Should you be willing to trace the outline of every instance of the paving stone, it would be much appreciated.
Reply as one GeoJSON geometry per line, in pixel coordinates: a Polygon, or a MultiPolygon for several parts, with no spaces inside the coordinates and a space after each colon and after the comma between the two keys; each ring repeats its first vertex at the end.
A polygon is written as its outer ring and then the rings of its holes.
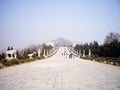
{"type": "MultiPolygon", "coordinates": [[[[120,67],[116,66],[109,65],[101,63],[85,60],[75,57],[72,59],[66,58],[65,57],[65,56],[60,54],[64,52],[64,48],[66,47],[61,47],[57,53],[52,57],[43,60],[39,60],[35,62],[24,64],[16,66],[3,69],[0,69],[0,90],[120,90],[120,67]]],[[[69,54],[68,50],[67,53],[69,54]]]]}

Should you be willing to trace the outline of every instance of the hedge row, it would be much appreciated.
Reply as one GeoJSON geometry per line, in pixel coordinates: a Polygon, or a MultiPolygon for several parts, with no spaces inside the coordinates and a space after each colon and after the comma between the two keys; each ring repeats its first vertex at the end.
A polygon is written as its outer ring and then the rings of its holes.
{"type": "Polygon", "coordinates": [[[43,55],[42,57],[38,57],[30,59],[29,58],[25,59],[14,59],[10,60],[4,59],[0,60],[0,68],[2,68],[4,66],[8,66],[17,65],[23,63],[25,63],[37,60],[44,59],[43,55]]]}
{"type": "Polygon", "coordinates": [[[80,58],[85,59],[98,62],[109,64],[120,66],[120,58],[115,58],[103,57],[82,57],[80,58]]]}
{"type": "Polygon", "coordinates": [[[43,56],[40,57],[36,57],[37,60],[44,59],[46,58],[43,56]]]}
{"type": "Polygon", "coordinates": [[[2,59],[0,62],[1,63],[5,66],[8,66],[15,65],[27,62],[34,61],[36,60],[34,59],[19,59],[21,60],[17,59],[8,60],[6,59],[2,59]]]}

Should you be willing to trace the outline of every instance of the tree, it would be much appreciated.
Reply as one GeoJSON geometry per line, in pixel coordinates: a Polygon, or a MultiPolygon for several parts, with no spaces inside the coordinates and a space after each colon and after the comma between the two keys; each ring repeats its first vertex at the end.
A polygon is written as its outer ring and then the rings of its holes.
{"type": "Polygon", "coordinates": [[[120,34],[118,33],[110,32],[108,36],[106,36],[104,43],[105,44],[110,44],[112,42],[120,42],[120,34]]]}
{"type": "Polygon", "coordinates": [[[88,43],[85,43],[84,45],[83,43],[82,50],[85,50],[85,54],[87,54],[88,56],[89,47],[88,43]]]}
{"type": "Polygon", "coordinates": [[[100,48],[100,46],[97,41],[94,41],[90,43],[89,47],[91,50],[93,55],[99,56],[100,48]]]}
{"type": "Polygon", "coordinates": [[[119,57],[120,55],[120,34],[111,32],[111,34],[110,32],[108,36],[106,36],[104,43],[104,45],[102,47],[102,52],[100,53],[103,53],[104,58],[105,57],[119,57]]]}
{"type": "Polygon", "coordinates": [[[79,48],[79,44],[77,44],[74,48],[75,51],[77,51],[81,48],[79,48]]]}
{"type": "Polygon", "coordinates": [[[0,60],[5,58],[5,53],[1,53],[3,54],[0,54],[0,60]]]}

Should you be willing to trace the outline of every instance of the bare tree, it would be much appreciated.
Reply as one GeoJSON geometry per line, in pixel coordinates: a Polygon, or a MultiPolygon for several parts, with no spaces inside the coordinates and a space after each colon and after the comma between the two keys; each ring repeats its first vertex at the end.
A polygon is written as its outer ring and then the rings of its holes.
{"type": "Polygon", "coordinates": [[[110,32],[108,36],[106,36],[106,38],[104,42],[106,44],[108,44],[115,41],[120,42],[120,34],[118,33],[110,32]]]}

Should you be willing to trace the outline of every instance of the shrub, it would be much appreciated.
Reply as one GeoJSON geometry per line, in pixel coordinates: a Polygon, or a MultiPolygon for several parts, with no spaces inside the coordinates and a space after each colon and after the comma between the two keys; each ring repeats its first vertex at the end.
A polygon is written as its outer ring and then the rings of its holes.
{"type": "Polygon", "coordinates": [[[95,59],[97,62],[101,62],[103,60],[101,58],[97,58],[95,59]]]}
{"type": "Polygon", "coordinates": [[[29,62],[37,60],[35,59],[37,58],[33,58],[31,59],[24,59],[25,62],[29,62]]]}
{"type": "Polygon", "coordinates": [[[38,60],[42,58],[40,57],[36,57],[37,60],[38,58],[38,60]]]}
{"type": "Polygon", "coordinates": [[[3,65],[7,66],[11,66],[11,62],[10,61],[6,59],[2,59],[1,62],[3,65]]]}
{"type": "Polygon", "coordinates": [[[119,60],[117,62],[120,66],[120,60],[119,60]]]}
{"type": "Polygon", "coordinates": [[[5,64],[7,66],[11,66],[11,62],[7,60],[5,64]]]}
{"type": "Polygon", "coordinates": [[[19,64],[20,64],[20,61],[17,59],[13,59],[10,61],[12,65],[19,64]]]}
{"type": "Polygon", "coordinates": [[[40,57],[36,57],[37,60],[44,59],[46,57],[42,56],[40,57]]]}
{"type": "Polygon", "coordinates": [[[20,62],[23,63],[25,62],[24,59],[20,59],[20,62]]]}

